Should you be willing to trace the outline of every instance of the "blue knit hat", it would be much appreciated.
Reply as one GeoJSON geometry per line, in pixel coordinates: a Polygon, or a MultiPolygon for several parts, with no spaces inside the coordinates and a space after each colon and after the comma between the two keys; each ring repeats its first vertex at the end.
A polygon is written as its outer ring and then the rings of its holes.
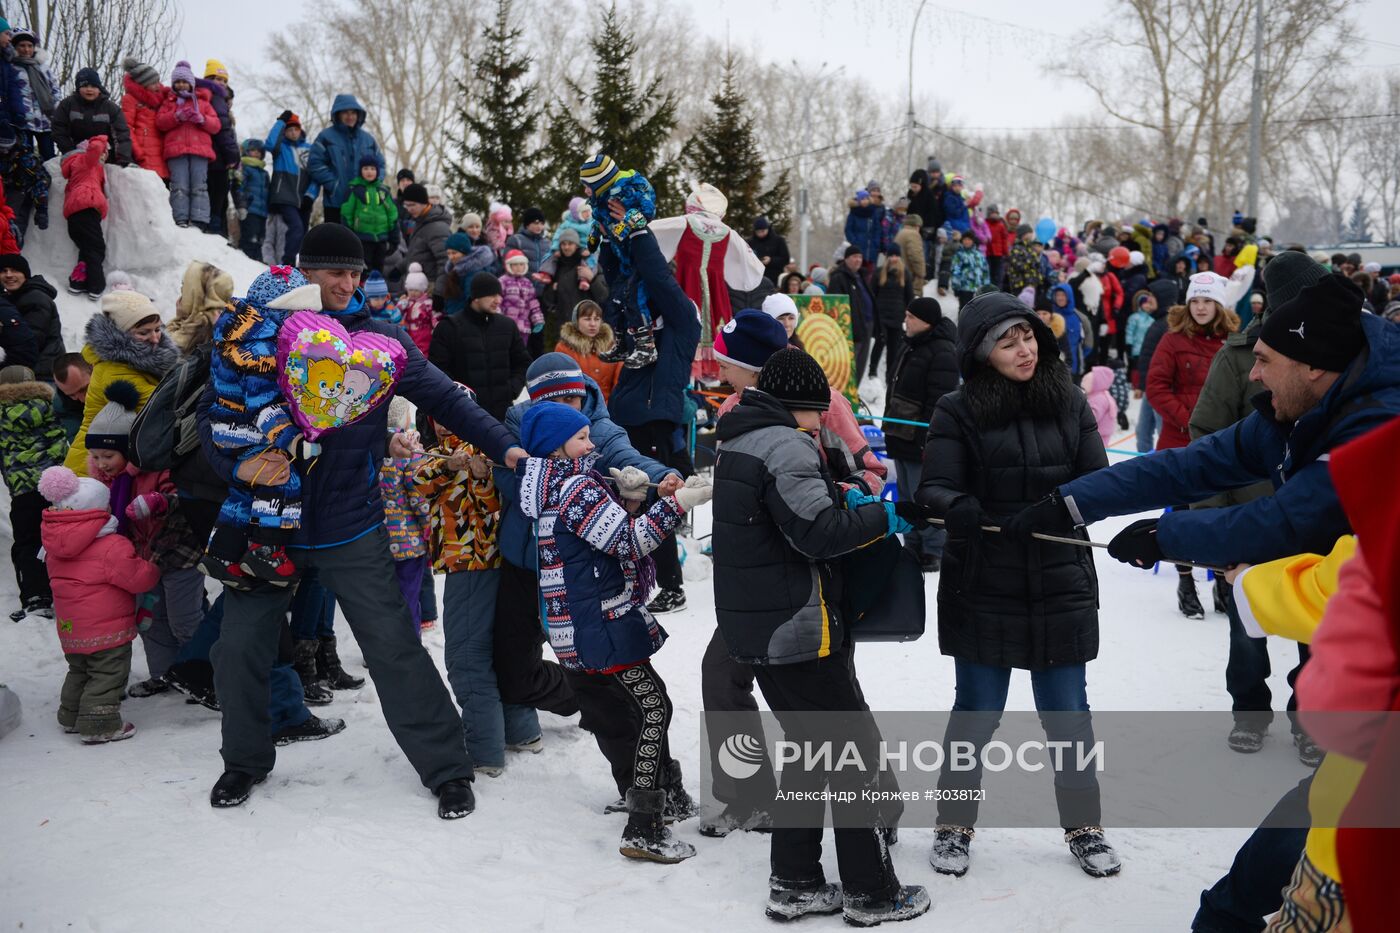
{"type": "Polygon", "coordinates": [[[465,233],[460,230],[449,235],[444,242],[444,248],[453,250],[460,253],[465,254],[470,253],[474,245],[470,237],[465,233]]]}
{"type": "Polygon", "coordinates": [[[386,281],[378,270],[372,270],[361,288],[366,298],[387,297],[389,293],[386,281]]]}
{"type": "Polygon", "coordinates": [[[530,364],[527,370],[527,390],[531,399],[538,402],[568,396],[586,396],[586,389],[583,373],[580,366],[573,358],[562,352],[550,352],[542,355],[530,364]]]}
{"type": "Polygon", "coordinates": [[[526,412],[521,422],[520,439],[527,452],[533,457],[547,457],[562,446],[581,429],[590,425],[590,421],[583,413],[567,405],[558,402],[544,401],[531,406],[526,412]]]}
{"type": "Polygon", "coordinates": [[[286,266],[273,266],[267,271],[260,274],[248,288],[245,300],[250,304],[257,307],[266,307],[273,300],[295,289],[307,285],[308,281],[299,270],[286,266]]]}
{"type": "Polygon", "coordinates": [[[743,309],[715,335],[714,352],[717,358],[750,372],[758,373],[771,356],[788,345],[789,339],[785,328],[776,318],[760,310],[743,309]]]}
{"type": "Polygon", "coordinates": [[[580,168],[580,179],[591,188],[595,195],[605,192],[615,179],[619,171],[618,167],[610,157],[600,152],[584,162],[580,168]]]}

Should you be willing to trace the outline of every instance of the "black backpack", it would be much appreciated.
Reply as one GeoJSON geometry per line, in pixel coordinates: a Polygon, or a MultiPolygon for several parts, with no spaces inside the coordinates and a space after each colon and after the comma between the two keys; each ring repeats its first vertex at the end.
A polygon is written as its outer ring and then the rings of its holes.
{"type": "Polygon", "coordinates": [[[169,470],[177,466],[199,448],[200,442],[197,421],[197,404],[210,376],[211,343],[206,343],[181,358],[172,369],[165,374],[134,421],[129,434],[129,458],[140,470],[151,471],[169,470]]]}

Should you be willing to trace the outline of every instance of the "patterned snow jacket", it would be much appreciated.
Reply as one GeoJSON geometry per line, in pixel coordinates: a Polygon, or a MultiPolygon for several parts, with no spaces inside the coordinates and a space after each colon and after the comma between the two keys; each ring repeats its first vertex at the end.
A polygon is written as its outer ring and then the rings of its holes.
{"type": "Polygon", "coordinates": [[[381,466],[379,477],[380,492],[384,501],[386,528],[391,556],[397,561],[419,558],[427,553],[426,536],[430,503],[417,486],[416,475],[426,458],[385,458],[381,466]]]}
{"type": "Polygon", "coordinates": [[[521,507],[527,517],[536,520],[541,596],[550,644],[563,668],[605,674],[644,662],[660,648],[667,635],[645,606],[656,575],[649,555],[682,521],[682,512],[673,496],[661,497],[644,513],[632,517],[594,469],[596,455],[576,460],[530,458],[517,465],[521,507]]]}
{"type": "Polygon", "coordinates": [[[47,467],[62,464],[68,448],[66,435],[53,409],[54,389],[45,383],[31,381],[20,383],[0,385],[0,471],[12,497],[36,490],[40,473],[47,467]]]}
{"type": "MultiPolygon", "coordinates": [[[[483,480],[476,480],[468,470],[454,471],[447,468],[445,460],[428,456],[421,463],[415,475],[417,491],[428,503],[428,550],[434,572],[481,571],[501,567],[501,556],[498,546],[498,533],[501,517],[501,502],[491,475],[483,480]]],[[[445,457],[464,447],[472,456],[477,450],[448,434],[427,452],[445,457]]]]}

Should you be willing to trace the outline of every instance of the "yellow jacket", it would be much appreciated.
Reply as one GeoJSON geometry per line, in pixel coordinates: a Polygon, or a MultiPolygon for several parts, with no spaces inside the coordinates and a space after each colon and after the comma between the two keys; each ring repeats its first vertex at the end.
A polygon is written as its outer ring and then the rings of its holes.
{"type": "MultiPolygon", "coordinates": [[[[1339,571],[1356,553],[1356,537],[1340,537],[1328,555],[1304,554],[1253,566],[1237,578],[1234,587],[1237,607],[1246,631],[1257,637],[1270,634],[1309,644],[1321,620],[1328,599],[1337,591],[1339,571]]],[[[1318,768],[1310,790],[1309,806],[1313,827],[1308,834],[1305,851],[1308,860],[1331,879],[1342,882],[1336,851],[1336,833],[1344,808],[1354,794],[1364,771],[1364,763],[1336,753],[1328,753],[1318,768]]]]}

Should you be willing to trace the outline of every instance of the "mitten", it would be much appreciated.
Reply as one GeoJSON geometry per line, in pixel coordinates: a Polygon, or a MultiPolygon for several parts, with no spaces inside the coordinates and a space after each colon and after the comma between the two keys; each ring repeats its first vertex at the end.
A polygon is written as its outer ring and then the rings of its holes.
{"type": "Polygon", "coordinates": [[[153,591],[141,595],[137,601],[136,624],[139,631],[144,632],[150,629],[154,620],[154,610],[159,601],[160,595],[153,591]]]}
{"type": "Polygon", "coordinates": [[[887,522],[887,537],[897,534],[910,534],[914,529],[913,525],[898,514],[895,502],[881,500],[880,503],[886,512],[887,522]]]}
{"type": "Polygon", "coordinates": [[[623,500],[640,501],[647,499],[647,488],[650,481],[646,473],[638,468],[631,466],[627,466],[620,470],[616,468],[610,468],[609,473],[616,482],[619,495],[623,500]]]}
{"type": "Polygon", "coordinates": [[[149,492],[136,497],[127,504],[125,511],[127,518],[134,521],[142,521],[163,516],[168,511],[168,504],[165,496],[158,492],[149,492]]]}
{"type": "Polygon", "coordinates": [[[714,490],[709,480],[699,475],[688,477],[683,487],[674,494],[674,498],[683,512],[689,512],[699,505],[712,500],[714,490]]]}

